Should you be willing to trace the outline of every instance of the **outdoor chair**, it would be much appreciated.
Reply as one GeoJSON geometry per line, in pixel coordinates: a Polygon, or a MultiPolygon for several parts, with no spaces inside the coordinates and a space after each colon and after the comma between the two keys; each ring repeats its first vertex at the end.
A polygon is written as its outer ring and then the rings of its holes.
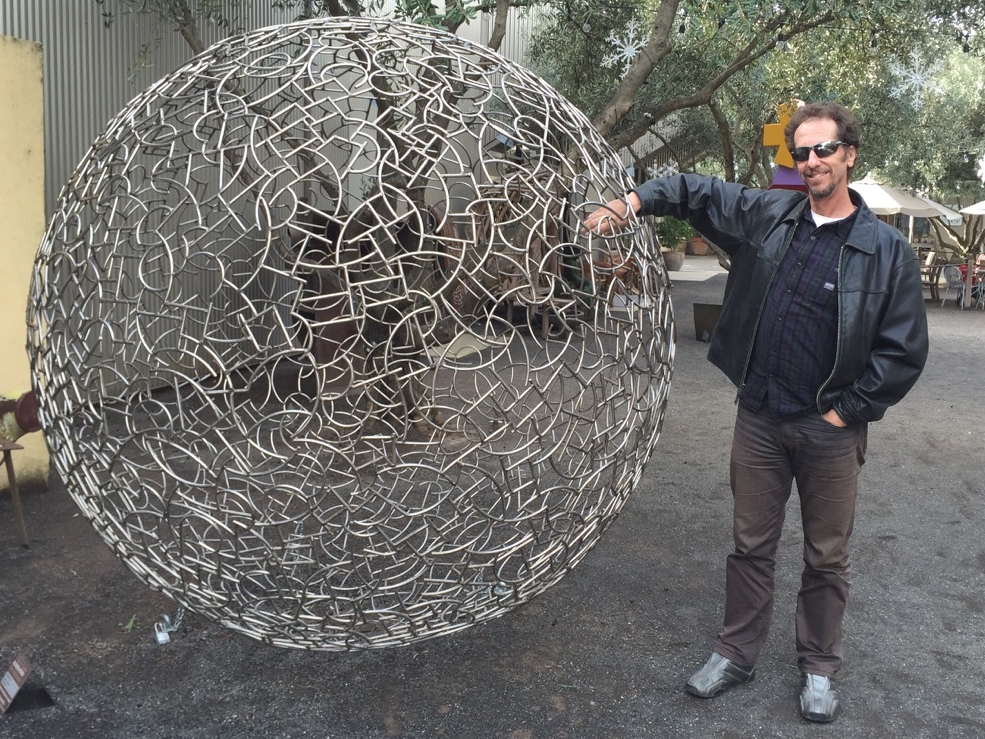
{"type": "Polygon", "coordinates": [[[939,296],[939,285],[941,269],[941,265],[937,264],[937,251],[929,251],[924,259],[921,269],[922,285],[924,289],[929,289],[931,299],[936,300],[939,296]]]}
{"type": "Polygon", "coordinates": [[[949,295],[952,290],[956,291],[957,295],[957,303],[960,307],[962,303],[964,284],[963,278],[960,269],[954,265],[948,265],[943,268],[942,274],[946,282],[946,285],[942,299],[941,305],[944,306],[949,295]]]}

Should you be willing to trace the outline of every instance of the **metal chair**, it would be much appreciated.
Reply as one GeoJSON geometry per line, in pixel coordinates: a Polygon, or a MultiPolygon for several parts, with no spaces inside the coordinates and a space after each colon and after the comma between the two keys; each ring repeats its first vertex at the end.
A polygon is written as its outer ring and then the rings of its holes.
{"type": "Polygon", "coordinates": [[[943,268],[942,274],[946,282],[946,285],[942,299],[941,305],[944,306],[949,294],[954,289],[957,293],[957,299],[959,307],[961,306],[963,294],[964,284],[963,278],[960,269],[954,265],[948,265],[943,268]]]}

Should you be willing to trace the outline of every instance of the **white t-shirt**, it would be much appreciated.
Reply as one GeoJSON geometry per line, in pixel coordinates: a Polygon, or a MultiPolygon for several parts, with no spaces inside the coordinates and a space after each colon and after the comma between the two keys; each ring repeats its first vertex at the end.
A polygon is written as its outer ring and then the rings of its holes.
{"type": "Polygon", "coordinates": [[[811,210],[812,216],[817,228],[826,224],[842,220],[850,216],[836,217],[829,217],[823,216],[811,210]]]}

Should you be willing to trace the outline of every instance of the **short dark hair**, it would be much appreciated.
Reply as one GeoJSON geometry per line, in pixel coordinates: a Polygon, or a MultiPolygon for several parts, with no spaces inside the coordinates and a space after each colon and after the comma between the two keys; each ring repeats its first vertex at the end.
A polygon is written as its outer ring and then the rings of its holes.
{"type": "Polygon", "coordinates": [[[837,103],[828,102],[806,104],[797,108],[789,120],[784,130],[785,142],[789,151],[795,147],[794,134],[801,124],[809,120],[820,119],[826,119],[834,121],[838,128],[838,140],[855,147],[858,151],[861,136],[859,124],[853,114],[847,108],[837,103]]]}

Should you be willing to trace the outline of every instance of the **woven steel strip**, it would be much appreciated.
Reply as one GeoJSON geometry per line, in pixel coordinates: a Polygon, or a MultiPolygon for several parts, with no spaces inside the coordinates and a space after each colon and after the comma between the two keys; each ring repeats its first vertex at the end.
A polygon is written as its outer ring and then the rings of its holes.
{"type": "Polygon", "coordinates": [[[196,612],[244,634],[278,646],[333,650],[388,647],[453,632],[509,611],[555,583],[588,552],[621,509],[652,453],[662,421],[675,349],[668,285],[652,232],[643,222],[612,238],[586,237],[577,228],[583,215],[631,186],[618,160],[583,115],[534,75],[487,50],[431,28],[367,19],[322,19],[270,28],[225,40],[148,89],[123,110],[94,144],[65,189],[36,260],[29,315],[29,347],[43,425],[54,463],[76,502],[114,551],[140,579],[196,612]]]}

